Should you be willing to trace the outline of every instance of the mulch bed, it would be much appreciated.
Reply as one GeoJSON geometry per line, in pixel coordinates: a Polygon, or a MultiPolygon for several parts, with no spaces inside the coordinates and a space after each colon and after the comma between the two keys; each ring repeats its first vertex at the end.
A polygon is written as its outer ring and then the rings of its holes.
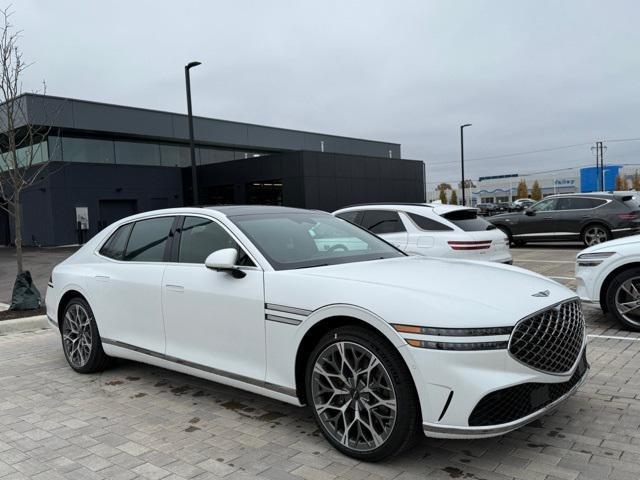
{"type": "Polygon", "coordinates": [[[46,309],[44,306],[37,309],[31,310],[8,310],[0,312],[0,321],[7,320],[29,317],[42,315],[46,315],[46,309]]]}

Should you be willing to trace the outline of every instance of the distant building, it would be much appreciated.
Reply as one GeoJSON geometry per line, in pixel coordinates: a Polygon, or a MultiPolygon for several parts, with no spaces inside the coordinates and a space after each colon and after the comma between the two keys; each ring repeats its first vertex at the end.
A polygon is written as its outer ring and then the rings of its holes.
{"type": "MultiPolygon", "coordinates": [[[[155,209],[193,204],[187,117],[181,114],[64,98],[27,94],[17,100],[25,103],[26,116],[22,125],[44,126],[50,133],[41,145],[42,160],[50,159],[50,175],[23,193],[23,240],[26,245],[60,245],[77,243],[80,229],[85,240],[112,222],[131,214],[155,209]]],[[[200,204],[272,204],[325,210],[329,211],[355,203],[392,201],[401,202],[425,202],[424,162],[401,159],[401,148],[399,144],[205,118],[195,116],[194,120],[200,204]]],[[[0,243],[6,244],[13,240],[13,226],[5,211],[0,216],[0,243]]]]}

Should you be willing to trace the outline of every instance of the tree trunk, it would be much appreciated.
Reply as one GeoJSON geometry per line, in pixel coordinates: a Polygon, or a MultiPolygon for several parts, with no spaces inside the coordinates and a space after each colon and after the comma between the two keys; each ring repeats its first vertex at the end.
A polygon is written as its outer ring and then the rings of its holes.
{"type": "Polygon", "coordinates": [[[18,275],[23,272],[23,261],[22,238],[22,226],[21,207],[21,203],[20,192],[16,191],[14,199],[15,205],[14,213],[15,212],[14,220],[15,224],[15,237],[16,255],[18,275]]]}

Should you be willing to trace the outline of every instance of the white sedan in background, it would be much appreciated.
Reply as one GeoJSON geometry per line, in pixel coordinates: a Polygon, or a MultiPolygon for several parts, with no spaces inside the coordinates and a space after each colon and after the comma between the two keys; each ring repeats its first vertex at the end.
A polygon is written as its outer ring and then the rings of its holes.
{"type": "Polygon", "coordinates": [[[478,214],[477,208],[438,204],[389,204],[372,204],[352,206],[335,211],[333,215],[342,218],[369,230],[407,253],[444,258],[460,258],[512,264],[512,258],[509,247],[509,240],[505,234],[478,214]]]}
{"type": "Polygon", "coordinates": [[[226,206],[222,207],[169,209],[135,215],[109,226],[54,269],[46,295],[47,318],[61,333],[62,349],[71,368],[80,373],[97,372],[109,365],[109,357],[122,357],[198,376],[300,406],[308,405],[326,439],[338,450],[360,460],[377,461],[408,448],[421,432],[439,438],[474,438],[500,435],[535,420],[568,398],[587,377],[585,330],[580,303],[572,291],[547,278],[518,268],[492,263],[407,256],[378,237],[350,223],[323,212],[267,206],[226,206]],[[332,234],[337,240],[332,246],[327,239],[332,234]]]}
{"type": "Polygon", "coordinates": [[[636,235],[605,242],[588,248],[582,251],[577,255],[576,270],[577,292],[582,300],[599,304],[605,313],[609,313],[627,329],[640,332],[640,236],[636,235]]]}

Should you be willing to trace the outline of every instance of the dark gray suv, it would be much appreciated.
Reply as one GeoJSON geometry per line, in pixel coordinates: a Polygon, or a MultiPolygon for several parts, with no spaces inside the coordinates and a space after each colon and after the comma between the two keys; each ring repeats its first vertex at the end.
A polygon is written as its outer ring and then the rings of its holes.
{"type": "Polygon", "coordinates": [[[488,218],[490,222],[503,231],[514,245],[522,245],[528,242],[547,241],[582,241],[587,247],[615,238],[640,233],[640,202],[636,192],[600,192],[595,193],[554,195],[546,197],[524,211],[498,215],[488,218]]]}

